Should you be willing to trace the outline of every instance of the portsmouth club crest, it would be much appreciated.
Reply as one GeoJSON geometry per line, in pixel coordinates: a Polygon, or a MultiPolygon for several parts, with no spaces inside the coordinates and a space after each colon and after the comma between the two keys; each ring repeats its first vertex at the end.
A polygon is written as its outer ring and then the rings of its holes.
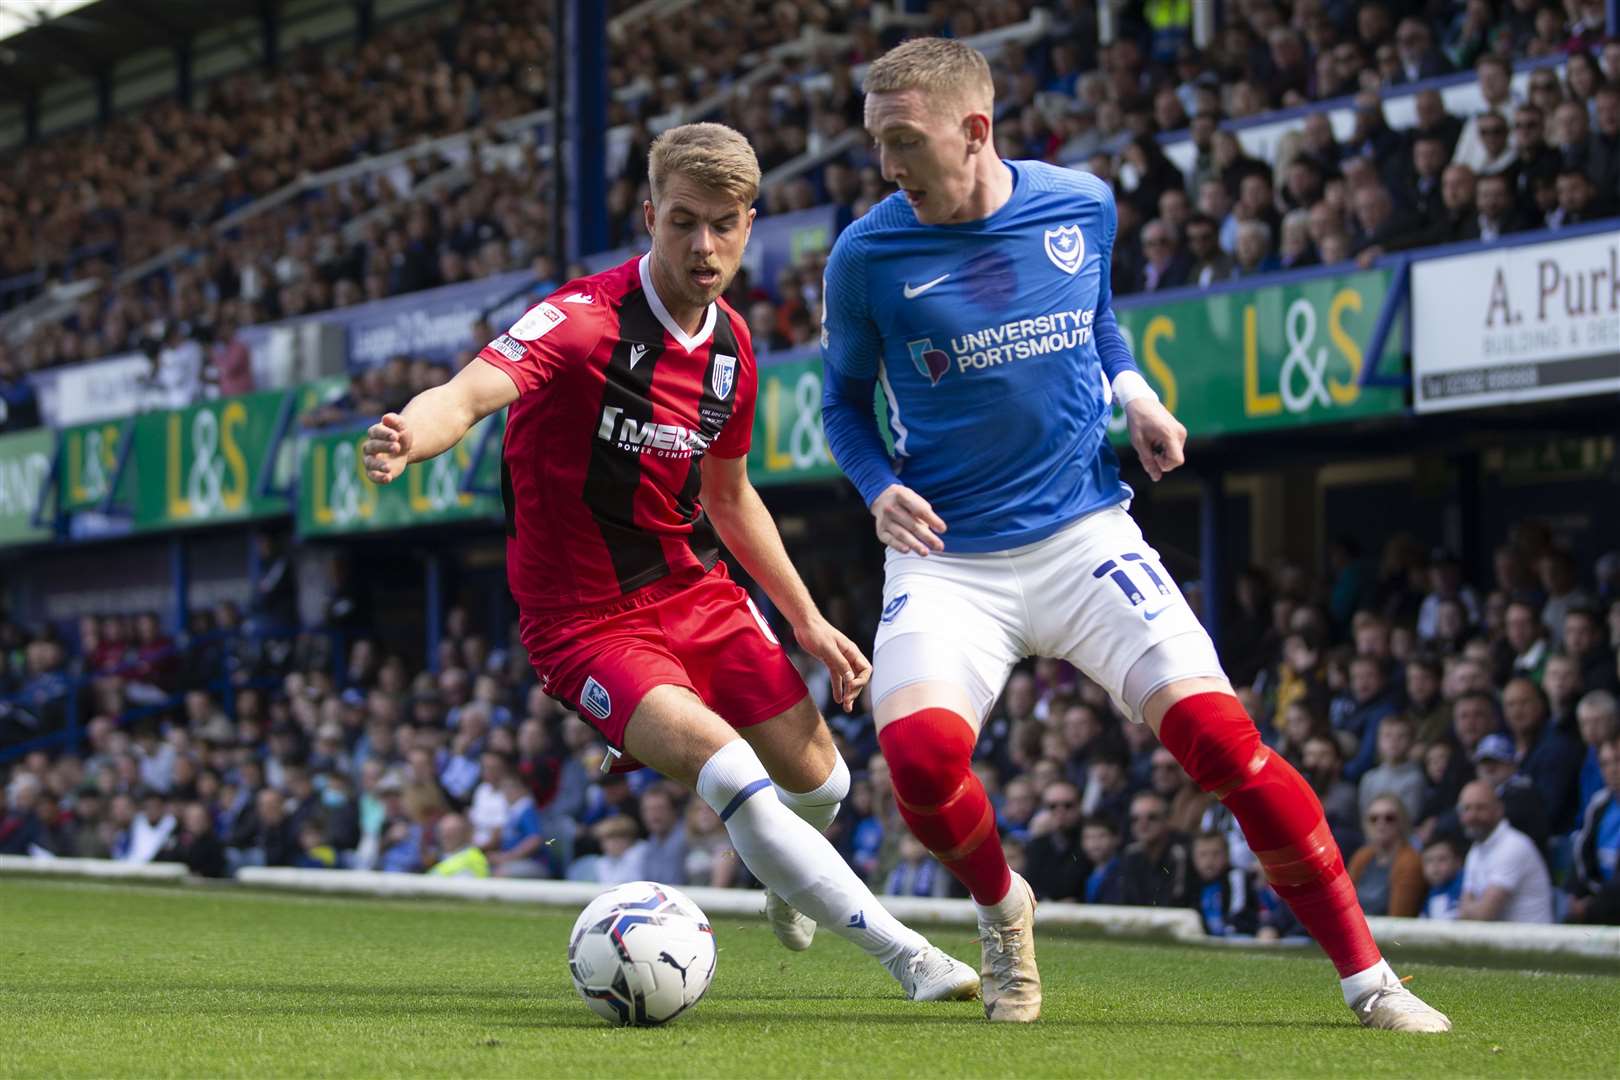
{"type": "Polygon", "coordinates": [[[1082,232],[1079,226],[1072,225],[1044,231],[1044,248],[1049,259],[1061,270],[1071,275],[1077,272],[1084,258],[1085,250],[1082,232]]]}
{"type": "Polygon", "coordinates": [[[716,354],[713,361],[711,376],[711,387],[717,398],[726,399],[733,389],[735,379],[736,357],[725,354],[716,354]]]}

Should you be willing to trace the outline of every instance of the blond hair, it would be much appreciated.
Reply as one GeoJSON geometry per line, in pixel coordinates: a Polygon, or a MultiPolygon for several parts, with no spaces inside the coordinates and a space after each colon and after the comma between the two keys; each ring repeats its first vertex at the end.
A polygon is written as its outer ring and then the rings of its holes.
{"type": "Polygon", "coordinates": [[[931,101],[958,103],[988,111],[994,104],[994,82],[987,59],[976,49],[959,41],[935,37],[908,40],[877,59],[870,66],[862,83],[866,94],[918,90],[931,101]]]}
{"type": "Polygon", "coordinates": [[[649,180],[654,204],[658,204],[667,179],[679,174],[707,189],[720,191],[732,196],[746,206],[751,206],[757,198],[761,181],[761,170],[752,147],[742,134],[725,125],[705,122],[682,125],[666,130],[652,142],[649,153],[649,180]]]}

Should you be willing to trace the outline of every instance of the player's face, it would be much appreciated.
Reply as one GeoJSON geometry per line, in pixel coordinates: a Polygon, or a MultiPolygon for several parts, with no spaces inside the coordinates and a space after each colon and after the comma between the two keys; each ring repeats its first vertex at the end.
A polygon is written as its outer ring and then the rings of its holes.
{"type": "Polygon", "coordinates": [[[943,224],[967,219],[964,213],[974,186],[974,154],[989,146],[990,122],[986,113],[967,113],[961,106],[929,99],[919,90],[867,94],[865,106],[865,125],[877,148],[882,176],[902,189],[919,221],[928,224],[943,224]]]}
{"type": "Polygon", "coordinates": [[[756,212],[726,192],[713,190],[688,177],[677,174],[666,179],[657,208],[649,201],[644,208],[647,227],[652,239],[655,282],[668,308],[702,309],[723,293],[738,271],[756,212]]]}

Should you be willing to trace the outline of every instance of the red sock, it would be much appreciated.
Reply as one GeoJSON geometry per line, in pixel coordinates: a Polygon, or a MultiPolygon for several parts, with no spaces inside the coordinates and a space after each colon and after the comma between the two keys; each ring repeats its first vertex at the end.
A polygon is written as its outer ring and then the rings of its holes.
{"type": "Polygon", "coordinates": [[[1228,693],[1195,694],[1178,702],[1166,713],[1159,732],[1161,740],[1203,790],[1215,795],[1236,817],[1269,882],[1333,962],[1342,978],[1377,964],[1381,958],[1316,795],[1295,769],[1261,743],[1257,730],[1237,699],[1228,693]]]}
{"type": "Polygon", "coordinates": [[[879,743],[887,761],[899,811],[913,833],[981,904],[994,904],[1005,897],[1012,882],[1000,841],[995,814],[982,784],[970,767],[975,738],[974,730],[962,716],[948,709],[930,708],[907,715],[880,730],[879,743]]]}

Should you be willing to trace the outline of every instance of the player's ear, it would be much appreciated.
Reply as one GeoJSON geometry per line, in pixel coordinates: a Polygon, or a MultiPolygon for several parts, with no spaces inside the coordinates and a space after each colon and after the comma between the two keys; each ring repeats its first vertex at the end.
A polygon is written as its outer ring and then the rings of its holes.
{"type": "Polygon", "coordinates": [[[963,121],[963,130],[969,154],[976,153],[991,143],[991,119],[986,113],[974,112],[967,115],[963,121]]]}
{"type": "Polygon", "coordinates": [[[757,210],[751,206],[747,211],[744,222],[744,244],[746,244],[751,236],[751,228],[757,216],[757,210]]]}
{"type": "Polygon", "coordinates": [[[655,235],[655,231],[656,211],[653,203],[650,199],[644,201],[644,221],[647,232],[649,236],[655,235]]]}

